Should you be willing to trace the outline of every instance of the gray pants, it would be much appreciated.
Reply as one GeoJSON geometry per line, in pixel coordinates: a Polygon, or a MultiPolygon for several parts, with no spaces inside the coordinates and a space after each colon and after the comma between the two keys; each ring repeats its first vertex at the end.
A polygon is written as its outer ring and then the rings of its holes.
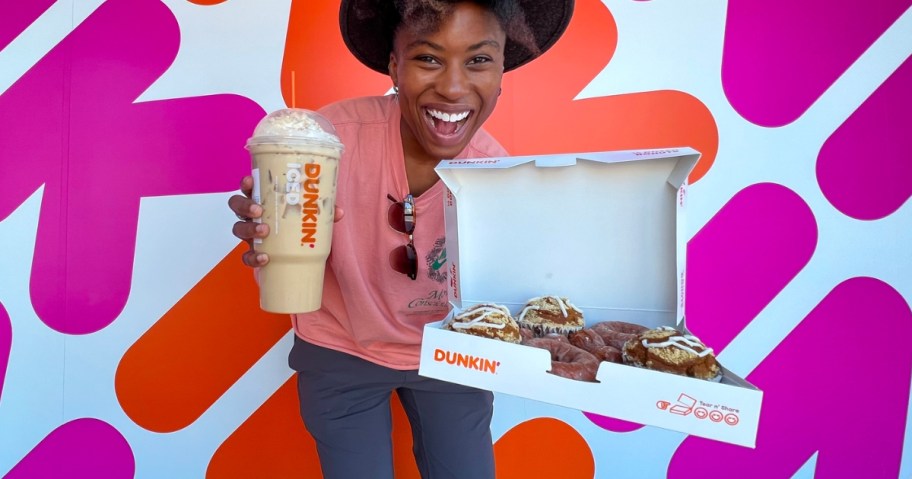
{"type": "Polygon", "coordinates": [[[397,393],[411,424],[413,439],[413,451],[422,479],[477,479],[494,478],[494,461],[490,426],[493,410],[493,396],[491,392],[419,376],[416,370],[403,371],[387,368],[344,353],[313,345],[296,337],[289,359],[289,365],[298,372],[298,386],[301,414],[307,429],[316,442],[324,479],[394,478],[392,451],[390,398],[393,391],[397,393]]]}

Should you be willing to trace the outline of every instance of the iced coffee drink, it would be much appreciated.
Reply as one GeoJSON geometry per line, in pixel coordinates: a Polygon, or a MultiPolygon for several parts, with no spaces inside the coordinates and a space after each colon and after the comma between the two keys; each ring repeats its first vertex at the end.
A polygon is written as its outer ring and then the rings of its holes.
{"type": "Polygon", "coordinates": [[[255,221],[269,224],[269,237],[253,241],[255,250],[269,255],[269,262],[259,270],[260,305],[263,310],[278,313],[300,313],[318,310],[321,305],[325,264],[331,247],[337,171],[343,147],[331,123],[316,112],[302,109],[282,109],[267,115],[257,126],[247,144],[252,159],[253,199],[263,207],[263,215],[255,221]]]}

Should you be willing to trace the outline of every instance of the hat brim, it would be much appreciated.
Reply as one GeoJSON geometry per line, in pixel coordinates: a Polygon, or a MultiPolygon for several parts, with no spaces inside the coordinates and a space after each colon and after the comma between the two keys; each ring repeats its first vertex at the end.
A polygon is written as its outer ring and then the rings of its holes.
{"type": "MultiPolygon", "coordinates": [[[[339,17],[341,34],[347,47],[360,62],[371,69],[389,75],[388,67],[395,25],[398,17],[393,0],[342,0],[339,17]]],[[[531,52],[522,46],[508,39],[505,47],[504,71],[510,71],[531,61],[554,45],[565,31],[571,19],[574,7],[574,0],[516,0],[522,9],[539,51],[531,52]]]]}

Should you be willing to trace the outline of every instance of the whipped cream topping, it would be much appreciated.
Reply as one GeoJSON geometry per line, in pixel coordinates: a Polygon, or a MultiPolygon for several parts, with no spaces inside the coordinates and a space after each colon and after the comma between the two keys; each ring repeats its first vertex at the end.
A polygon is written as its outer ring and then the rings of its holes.
{"type": "MultiPolygon", "coordinates": [[[[712,349],[707,347],[693,335],[674,335],[662,342],[648,343],[646,339],[642,340],[643,347],[650,348],[675,347],[700,357],[704,357],[713,353],[712,349]],[[702,347],[703,351],[697,351],[692,347],[702,347]]],[[[656,329],[667,331],[677,331],[675,328],[664,326],[656,329]]]]}
{"type": "Polygon", "coordinates": [[[492,315],[499,314],[510,316],[509,310],[505,307],[501,306],[483,305],[479,305],[468,309],[454,316],[451,326],[455,329],[468,329],[476,326],[497,329],[503,329],[506,325],[502,323],[496,323],[486,322],[485,320],[492,315]],[[468,318],[479,312],[483,313],[468,321],[462,322],[456,322],[459,320],[468,318]]]}
{"type": "Polygon", "coordinates": [[[248,145],[294,141],[311,142],[340,148],[342,145],[331,122],[317,112],[304,109],[286,108],[271,112],[259,122],[255,128],[252,137],[248,141],[248,145]]]}
{"type": "MultiPolygon", "coordinates": [[[[569,316],[568,310],[569,308],[581,314],[583,313],[578,308],[568,301],[566,301],[562,298],[557,296],[542,296],[540,297],[531,298],[527,303],[531,303],[549,298],[554,299],[559,306],[562,314],[565,318],[569,316]]],[[[543,308],[539,305],[530,305],[525,306],[520,314],[519,319],[521,322],[529,310],[540,310],[543,308]]]]}

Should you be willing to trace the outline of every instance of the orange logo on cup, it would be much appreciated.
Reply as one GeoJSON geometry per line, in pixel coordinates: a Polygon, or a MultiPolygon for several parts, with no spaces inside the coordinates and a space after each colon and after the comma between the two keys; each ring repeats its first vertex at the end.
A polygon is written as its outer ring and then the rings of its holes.
{"type": "MultiPolygon", "coordinates": [[[[319,178],[321,168],[319,164],[312,163],[303,165],[303,172],[306,177],[302,183],[296,183],[299,189],[303,188],[302,222],[301,231],[302,235],[301,240],[301,244],[308,244],[311,248],[315,247],[317,230],[317,216],[319,213],[319,178]]],[[[289,186],[293,185],[289,179],[289,186]]]]}
{"type": "Polygon", "coordinates": [[[434,361],[439,362],[445,362],[452,365],[494,374],[496,374],[496,369],[501,362],[479,357],[456,352],[447,351],[437,348],[434,352],[434,361]]]}

